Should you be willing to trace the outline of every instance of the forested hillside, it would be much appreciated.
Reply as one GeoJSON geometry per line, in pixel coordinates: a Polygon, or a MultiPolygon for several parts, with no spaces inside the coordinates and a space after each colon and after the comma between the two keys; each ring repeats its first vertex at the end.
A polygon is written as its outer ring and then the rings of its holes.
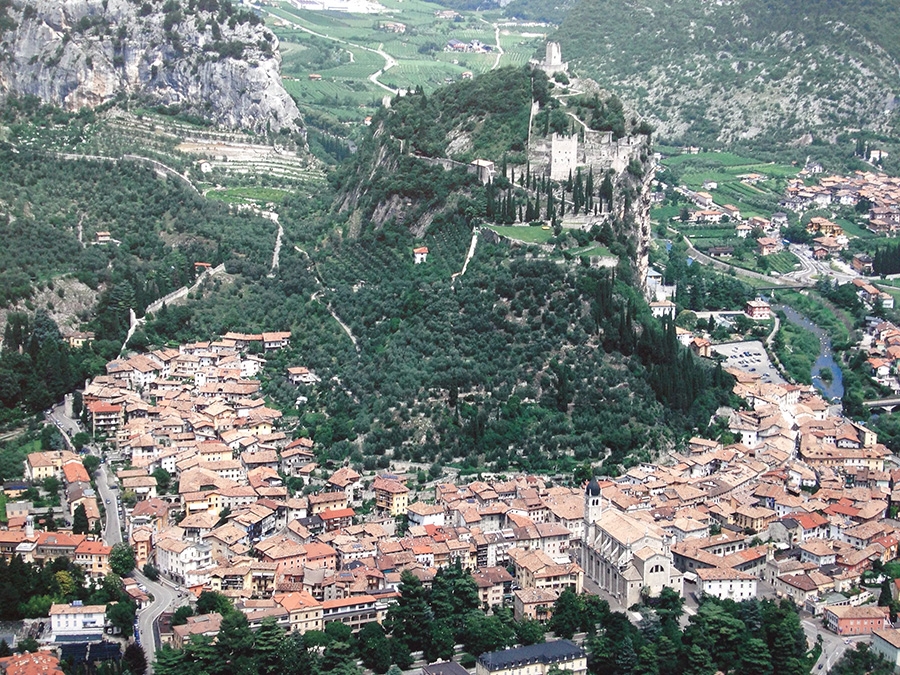
{"type": "Polygon", "coordinates": [[[895,109],[900,65],[900,5],[890,0],[781,0],[777,3],[755,0],[715,3],[693,0],[674,3],[648,0],[639,6],[614,0],[581,0],[571,9],[555,37],[562,43],[563,55],[578,71],[628,99],[657,125],[662,137],[699,145],[739,142],[770,150],[783,143],[830,139],[837,134],[860,127],[886,133],[896,132],[898,119],[895,109]]]}
{"type": "Polygon", "coordinates": [[[210,301],[196,301],[162,311],[146,329],[149,344],[214,336],[228,330],[253,331],[287,326],[293,329],[292,349],[269,359],[266,392],[289,409],[299,393],[285,381],[284,366],[302,363],[322,377],[322,385],[302,391],[311,400],[299,411],[301,432],[310,433],[327,458],[386,465],[388,458],[456,464],[469,471],[484,467],[570,472],[575,462],[605,462],[603,472],[614,473],[671,444],[681,433],[706,424],[712,411],[729,397],[731,378],[694,358],[676,343],[673,325],[660,326],[632,285],[635,230],[633,208],[638,208],[640,167],[618,179],[615,200],[633,200],[624,218],[586,232],[557,232],[544,248],[510,247],[482,233],[464,276],[459,276],[476,228],[498,217],[496,207],[513,189],[527,193],[509,174],[486,186],[464,168],[444,169],[421,158],[449,155],[453,141],[468,133],[473,154],[499,162],[517,152],[526,138],[531,92],[541,97],[543,75],[508,68],[426,97],[420,93],[396,100],[373,120],[371,137],[332,177],[334,204],[300,197],[285,201],[281,213],[287,240],[298,245],[284,248],[278,276],[226,287],[210,301]],[[621,255],[619,270],[594,269],[576,255],[563,255],[577,239],[585,249],[603,242],[621,255]],[[428,261],[414,265],[412,250],[426,245],[428,261]],[[330,310],[346,324],[356,343],[341,331],[330,310]]]}
{"type": "Polygon", "coordinates": [[[50,155],[0,144],[0,237],[5,245],[0,250],[0,312],[8,320],[0,362],[0,423],[22,412],[41,410],[99,369],[119,352],[128,327],[130,308],[142,316],[145,307],[158,298],[196,278],[195,262],[226,263],[226,269],[252,279],[268,273],[275,237],[275,225],[259,216],[231,211],[225,204],[204,199],[180,181],[162,178],[143,164],[60,159],[50,155]],[[48,315],[70,302],[65,289],[73,284],[59,280],[73,277],[94,295],[93,308],[69,316],[64,329],[94,330],[98,340],[82,349],[71,350],[60,341],[60,329],[48,315]],[[52,291],[45,306],[34,305],[37,290],[52,291]],[[113,242],[97,244],[97,232],[108,232],[113,242]]]}

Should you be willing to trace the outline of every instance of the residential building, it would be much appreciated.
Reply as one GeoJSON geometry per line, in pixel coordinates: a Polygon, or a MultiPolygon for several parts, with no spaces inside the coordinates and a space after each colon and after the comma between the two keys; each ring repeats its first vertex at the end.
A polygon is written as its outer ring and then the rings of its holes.
{"type": "Polygon", "coordinates": [[[94,636],[98,638],[102,635],[105,624],[106,605],[83,605],[79,600],[71,604],[53,604],[50,609],[51,631],[54,636],[74,636],[81,637],[94,636]]]}
{"type": "Polygon", "coordinates": [[[825,625],[828,629],[842,636],[868,635],[877,630],[882,630],[890,627],[888,608],[873,606],[837,606],[826,608],[824,616],[825,625]]]}

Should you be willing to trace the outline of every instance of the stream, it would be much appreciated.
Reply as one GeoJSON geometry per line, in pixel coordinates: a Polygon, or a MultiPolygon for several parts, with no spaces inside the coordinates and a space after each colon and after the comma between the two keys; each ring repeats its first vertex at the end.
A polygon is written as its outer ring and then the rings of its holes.
{"type": "Polygon", "coordinates": [[[831,340],[828,334],[804,315],[787,305],[772,305],[772,310],[782,310],[790,322],[812,332],[819,339],[820,351],[812,369],[812,383],[827,399],[833,400],[842,398],[844,391],[842,376],[842,372],[833,357],[831,340]],[[833,373],[833,380],[829,383],[819,378],[819,373],[825,367],[833,373]]]}

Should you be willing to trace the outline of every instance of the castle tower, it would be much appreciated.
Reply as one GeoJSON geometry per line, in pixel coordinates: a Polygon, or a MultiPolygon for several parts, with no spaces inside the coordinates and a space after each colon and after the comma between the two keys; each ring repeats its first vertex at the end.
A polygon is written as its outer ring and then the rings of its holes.
{"type": "Polygon", "coordinates": [[[578,139],[576,135],[568,136],[564,136],[554,133],[551,137],[550,179],[559,181],[568,179],[569,175],[574,175],[576,171],[577,161],[578,139]]]}
{"type": "Polygon", "coordinates": [[[596,477],[592,477],[585,490],[584,517],[585,532],[595,522],[597,521],[602,513],[602,500],[601,489],[596,477]]]}
{"type": "Polygon", "coordinates": [[[546,48],[545,65],[550,68],[558,67],[562,65],[561,50],[559,43],[555,42],[548,42],[546,48]]]}
{"type": "Polygon", "coordinates": [[[26,538],[30,540],[34,539],[34,516],[29,514],[26,518],[25,532],[26,538]]]}

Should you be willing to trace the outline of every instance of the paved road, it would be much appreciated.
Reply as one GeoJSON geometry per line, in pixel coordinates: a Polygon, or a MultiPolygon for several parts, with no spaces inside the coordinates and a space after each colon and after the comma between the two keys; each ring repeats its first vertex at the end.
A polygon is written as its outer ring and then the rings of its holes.
{"type": "Polygon", "coordinates": [[[153,602],[139,613],[138,620],[138,625],[141,645],[144,649],[148,664],[148,673],[152,673],[152,665],[154,661],[157,648],[158,632],[155,628],[155,622],[164,611],[171,610],[182,603],[182,595],[179,590],[168,582],[155,583],[151,581],[136,569],[131,575],[147,588],[148,593],[153,596],[153,602]]]}
{"type": "Polygon", "coordinates": [[[817,636],[821,634],[823,641],[823,651],[812,672],[815,675],[819,673],[825,673],[839,660],[846,650],[856,648],[856,642],[867,642],[867,636],[859,636],[848,638],[848,642],[823,627],[820,621],[812,619],[801,619],[801,625],[811,645],[815,644],[817,636]]]}
{"type": "MultiPolygon", "coordinates": [[[[139,583],[143,584],[154,601],[138,613],[139,639],[147,657],[148,665],[148,673],[152,673],[152,667],[158,643],[158,632],[153,628],[157,619],[163,612],[184,604],[184,596],[177,587],[169,582],[159,583],[150,581],[136,568],[131,574],[139,583]]],[[[118,492],[112,489],[116,479],[110,475],[109,464],[102,464],[96,474],[96,482],[98,493],[105,505],[106,517],[103,533],[103,541],[110,546],[123,542],[118,499],[118,492]]],[[[65,415],[65,406],[59,405],[48,411],[47,417],[69,438],[80,430],[78,423],[65,415]]],[[[99,454],[96,448],[88,447],[92,454],[99,454]]]]}

